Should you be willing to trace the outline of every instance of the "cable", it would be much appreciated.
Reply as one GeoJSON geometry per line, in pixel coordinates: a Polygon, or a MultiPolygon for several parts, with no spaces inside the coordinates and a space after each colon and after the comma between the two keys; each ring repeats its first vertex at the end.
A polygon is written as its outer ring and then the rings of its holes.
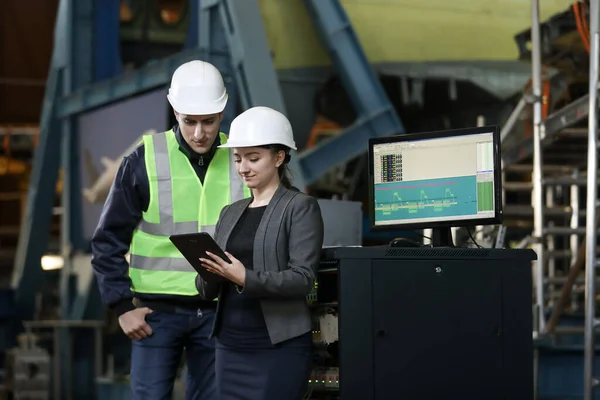
{"type": "Polygon", "coordinates": [[[579,2],[575,2],[572,6],[575,18],[576,25],[582,41],[585,48],[588,53],[590,52],[589,34],[589,30],[586,29],[587,25],[584,15],[582,15],[583,7],[583,3],[579,2]]]}
{"type": "Polygon", "coordinates": [[[313,392],[314,389],[311,387],[309,387],[303,398],[303,400],[310,400],[312,396],[313,392]]]}
{"type": "Polygon", "coordinates": [[[473,236],[472,232],[471,231],[471,227],[467,227],[467,230],[469,237],[473,243],[474,244],[478,247],[476,248],[484,248],[480,245],[479,245],[473,236]]]}
{"type": "Polygon", "coordinates": [[[425,239],[427,239],[431,241],[432,241],[431,237],[429,237],[425,235],[420,232],[415,230],[416,231],[412,231],[421,237],[425,239]]]}

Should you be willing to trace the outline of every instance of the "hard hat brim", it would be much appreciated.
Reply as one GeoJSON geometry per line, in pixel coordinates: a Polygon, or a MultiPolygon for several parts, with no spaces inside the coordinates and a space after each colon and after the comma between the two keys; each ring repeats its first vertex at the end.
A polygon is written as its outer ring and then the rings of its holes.
{"type": "Polygon", "coordinates": [[[191,115],[206,115],[217,114],[223,112],[228,100],[228,96],[226,95],[221,99],[211,104],[200,104],[196,105],[190,104],[185,105],[177,103],[171,94],[166,96],[173,109],[180,114],[191,115]]]}
{"type": "Polygon", "coordinates": [[[255,147],[278,144],[285,146],[293,150],[297,150],[295,144],[285,143],[260,142],[246,143],[232,141],[228,141],[224,144],[219,145],[218,148],[240,148],[255,147]]]}

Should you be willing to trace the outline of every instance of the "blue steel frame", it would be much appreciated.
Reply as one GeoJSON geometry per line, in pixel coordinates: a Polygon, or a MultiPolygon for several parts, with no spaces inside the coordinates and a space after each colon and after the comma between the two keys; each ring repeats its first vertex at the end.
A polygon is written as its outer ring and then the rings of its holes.
{"type": "MultiPolygon", "coordinates": [[[[63,216],[61,235],[61,251],[65,259],[65,266],[61,272],[61,308],[63,319],[101,318],[102,309],[94,281],[85,293],[72,293],[73,281],[70,259],[74,251],[88,251],[88,244],[83,239],[82,230],[78,143],[75,119],[78,114],[115,102],[137,93],[167,85],[175,68],[183,62],[193,59],[207,59],[222,70],[231,98],[224,123],[225,132],[237,109],[238,100],[243,109],[257,105],[269,106],[285,113],[285,106],[272,61],[257,0],[192,0],[192,15],[188,37],[184,51],[165,59],[153,61],[132,73],[123,76],[119,53],[119,0],[61,0],[55,28],[54,50],[48,77],[40,125],[40,139],[34,159],[24,221],[22,225],[12,281],[18,315],[23,320],[34,318],[35,296],[44,280],[40,257],[46,252],[57,181],[60,167],[64,171],[63,216]]],[[[365,152],[368,137],[403,133],[403,128],[366,58],[339,0],[306,0],[306,5],[316,24],[359,114],[358,122],[345,133],[293,159],[291,168],[295,175],[295,182],[301,189],[313,182],[333,167],[365,152]]],[[[80,368],[74,368],[75,396],[89,395],[94,385],[80,368]]],[[[87,358],[86,349],[80,347],[75,353],[87,358]]]]}
{"type": "Polygon", "coordinates": [[[339,0],[304,0],[307,9],[332,59],[333,64],[354,106],[358,116],[355,123],[337,136],[319,146],[302,153],[300,162],[306,182],[312,183],[330,169],[366,152],[369,138],[396,135],[405,133],[404,128],[393,106],[390,102],[379,80],[371,67],[347,15],[339,0]]]}

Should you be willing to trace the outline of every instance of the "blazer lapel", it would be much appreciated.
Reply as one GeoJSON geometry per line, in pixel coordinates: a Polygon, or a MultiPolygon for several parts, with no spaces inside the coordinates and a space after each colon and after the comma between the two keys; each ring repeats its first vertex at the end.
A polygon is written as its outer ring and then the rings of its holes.
{"type": "Polygon", "coordinates": [[[238,222],[241,216],[253,199],[250,197],[234,203],[230,205],[229,209],[227,211],[223,216],[223,220],[221,223],[222,229],[222,233],[220,233],[217,242],[222,249],[225,249],[229,238],[234,228],[238,222]]]}
{"type": "Polygon", "coordinates": [[[264,250],[264,245],[267,233],[267,227],[272,216],[278,205],[285,196],[285,194],[290,191],[282,185],[280,185],[267,206],[257,230],[254,242],[254,250],[253,254],[254,268],[256,270],[264,270],[265,259],[264,250]]]}

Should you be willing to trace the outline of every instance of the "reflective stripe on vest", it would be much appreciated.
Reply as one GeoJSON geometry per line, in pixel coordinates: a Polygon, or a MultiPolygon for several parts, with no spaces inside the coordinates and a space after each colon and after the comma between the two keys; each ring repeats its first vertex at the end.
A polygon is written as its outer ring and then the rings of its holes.
{"type": "MultiPolygon", "coordinates": [[[[199,231],[200,232],[206,232],[212,235],[214,234],[216,225],[203,225],[198,228],[198,221],[184,222],[173,222],[171,210],[172,209],[171,174],[166,135],[154,135],[154,147],[158,184],[159,210],[161,216],[165,215],[165,222],[161,218],[161,223],[152,223],[142,220],[138,228],[141,231],[151,235],[165,235],[164,227],[161,226],[169,220],[172,225],[172,231],[167,235],[178,234],[182,234],[199,231]]],[[[233,202],[246,197],[244,194],[244,185],[237,171],[233,151],[229,151],[230,161],[229,165],[230,197],[233,202]]]]}
{"type": "MultiPolygon", "coordinates": [[[[250,195],[250,191],[244,184],[237,171],[232,149],[218,149],[210,163],[202,185],[187,157],[179,149],[179,145],[173,131],[144,137],[145,158],[150,188],[150,204],[134,234],[131,246],[130,273],[133,292],[153,294],[198,295],[195,285],[196,272],[169,240],[170,235],[202,231],[213,234],[221,209],[226,205],[250,195]]],[[[220,133],[222,143],[226,143],[227,137],[220,133]]]]}

